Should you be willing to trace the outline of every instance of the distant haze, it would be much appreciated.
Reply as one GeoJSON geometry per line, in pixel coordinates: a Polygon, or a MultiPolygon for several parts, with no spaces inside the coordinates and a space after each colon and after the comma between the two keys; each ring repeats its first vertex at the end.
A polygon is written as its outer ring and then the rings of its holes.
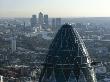
{"type": "Polygon", "coordinates": [[[0,17],[29,17],[33,14],[39,14],[37,13],[42,12],[46,14],[49,14],[50,17],[110,17],[110,0],[0,0],[0,17]]]}

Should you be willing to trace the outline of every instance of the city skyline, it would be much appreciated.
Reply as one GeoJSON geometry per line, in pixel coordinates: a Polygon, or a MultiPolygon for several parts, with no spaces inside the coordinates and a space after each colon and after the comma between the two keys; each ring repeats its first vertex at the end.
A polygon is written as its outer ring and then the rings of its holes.
{"type": "Polygon", "coordinates": [[[32,14],[36,14],[40,12],[42,12],[50,15],[48,16],[50,17],[110,17],[110,9],[109,11],[110,5],[109,6],[110,0],[0,0],[0,17],[31,17],[32,14]]]}

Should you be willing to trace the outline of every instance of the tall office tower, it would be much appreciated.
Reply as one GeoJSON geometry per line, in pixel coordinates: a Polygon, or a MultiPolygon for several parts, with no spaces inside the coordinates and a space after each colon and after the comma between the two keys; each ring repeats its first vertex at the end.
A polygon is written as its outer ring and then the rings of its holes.
{"type": "Polygon", "coordinates": [[[26,23],[24,21],[23,25],[23,29],[22,29],[25,33],[26,29],[26,23]]]}
{"type": "Polygon", "coordinates": [[[49,48],[49,50],[44,63],[42,65],[44,66],[41,72],[40,79],[39,77],[39,82],[97,82],[94,70],[94,67],[92,65],[91,59],[87,50],[85,46],[83,41],[78,33],[75,28],[74,28],[70,25],[66,24],[61,27],[52,42],[49,48]]]}
{"type": "Polygon", "coordinates": [[[48,27],[49,23],[48,22],[48,15],[44,15],[44,21],[45,27],[48,27]]]}
{"type": "Polygon", "coordinates": [[[32,17],[30,21],[31,23],[31,27],[35,27],[37,23],[37,20],[36,15],[32,15],[32,17]]]}
{"type": "Polygon", "coordinates": [[[40,11],[38,20],[39,26],[43,26],[44,19],[43,18],[43,13],[41,12],[40,11]]]}
{"type": "Polygon", "coordinates": [[[12,53],[16,51],[16,37],[14,36],[12,36],[11,41],[11,49],[12,53]]]}
{"type": "Polygon", "coordinates": [[[56,27],[61,27],[61,18],[56,18],[56,27]]]}
{"type": "Polygon", "coordinates": [[[54,17],[52,20],[52,28],[56,27],[56,21],[54,17]]]}

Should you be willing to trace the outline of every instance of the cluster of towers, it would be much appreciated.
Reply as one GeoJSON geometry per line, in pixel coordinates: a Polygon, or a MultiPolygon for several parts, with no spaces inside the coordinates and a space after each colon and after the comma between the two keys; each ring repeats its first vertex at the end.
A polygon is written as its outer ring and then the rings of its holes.
{"type": "Polygon", "coordinates": [[[49,26],[56,27],[60,27],[61,25],[61,18],[52,18],[51,25],[49,23],[49,18],[47,14],[43,14],[41,11],[38,15],[38,19],[36,15],[32,15],[30,22],[31,22],[31,27],[37,27],[35,26],[39,27],[48,28],[49,26]]]}
{"type": "Polygon", "coordinates": [[[32,15],[31,22],[30,20],[31,24],[31,27],[42,26],[43,27],[45,27],[43,26],[48,27],[49,23],[48,25],[48,15],[46,13],[44,16],[42,12],[40,12],[38,16],[38,20],[37,21],[37,16],[36,15],[32,15]]]}

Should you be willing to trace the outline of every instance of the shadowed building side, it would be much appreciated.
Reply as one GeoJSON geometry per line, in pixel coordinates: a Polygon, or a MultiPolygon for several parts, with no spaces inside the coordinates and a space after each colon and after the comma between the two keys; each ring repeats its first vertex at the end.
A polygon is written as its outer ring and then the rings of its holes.
{"type": "Polygon", "coordinates": [[[93,67],[91,65],[91,59],[82,40],[76,30],[72,28],[72,26],[66,24],[64,25],[63,25],[56,35],[49,48],[49,51],[47,56],[46,57],[45,63],[43,64],[44,68],[42,70],[39,80],[39,82],[97,82],[96,79],[93,67]]]}

